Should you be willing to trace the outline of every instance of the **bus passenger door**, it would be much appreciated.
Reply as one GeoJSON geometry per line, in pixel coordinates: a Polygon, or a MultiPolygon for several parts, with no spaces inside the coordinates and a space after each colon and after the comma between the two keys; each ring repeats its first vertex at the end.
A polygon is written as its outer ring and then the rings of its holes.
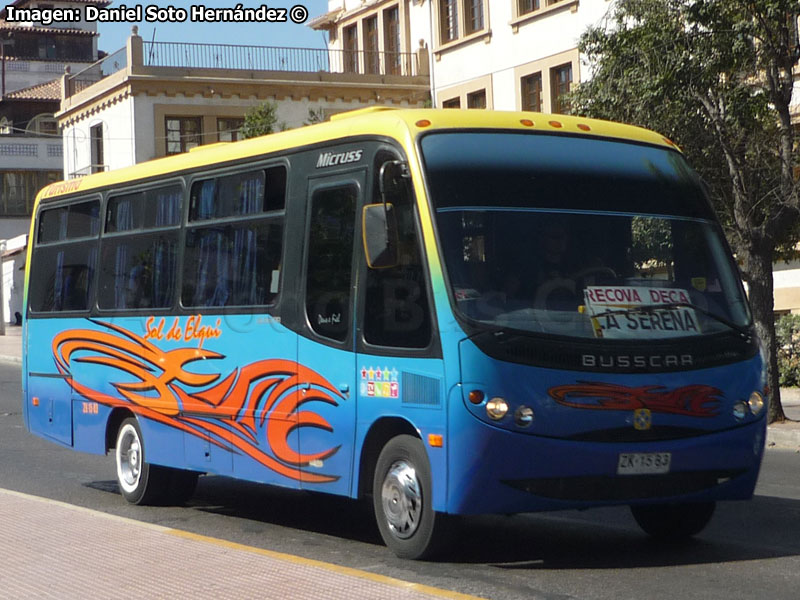
{"type": "Polygon", "coordinates": [[[299,461],[302,487],[346,495],[350,494],[356,412],[354,388],[356,383],[354,344],[354,243],[361,237],[355,235],[357,208],[363,195],[366,174],[363,169],[329,177],[315,178],[310,181],[308,195],[303,293],[305,322],[298,346],[298,381],[300,385],[298,403],[299,461]]]}

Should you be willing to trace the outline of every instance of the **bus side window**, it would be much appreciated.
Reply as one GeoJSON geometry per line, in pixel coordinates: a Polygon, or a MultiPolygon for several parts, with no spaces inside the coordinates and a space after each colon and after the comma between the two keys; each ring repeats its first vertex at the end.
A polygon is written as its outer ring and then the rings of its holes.
{"type": "Polygon", "coordinates": [[[283,164],[272,167],[197,181],[192,186],[185,246],[183,271],[182,304],[187,307],[264,306],[275,303],[279,290],[287,169],[283,164]]]}
{"type": "MultiPolygon", "coordinates": [[[[369,344],[379,346],[409,348],[424,348],[428,346],[431,336],[431,325],[426,286],[413,197],[410,186],[410,180],[406,180],[406,184],[387,196],[386,201],[393,204],[398,225],[399,251],[398,265],[388,269],[366,269],[366,296],[363,333],[365,341],[369,344]]],[[[373,203],[382,202],[377,181],[383,162],[398,159],[394,153],[379,151],[375,156],[374,166],[373,203]]]]}
{"type": "Polygon", "coordinates": [[[31,309],[36,312],[79,311],[88,310],[97,262],[97,238],[100,220],[100,203],[94,200],[42,211],[39,220],[38,234],[32,260],[39,275],[31,280],[30,303],[31,309]]]}
{"type": "Polygon", "coordinates": [[[101,282],[98,293],[98,306],[102,309],[145,309],[172,307],[177,271],[178,226],[180,221],[180,209],[183,193],[181,185],[173,185],[134,193],[112,196],[108,202],[105,229],[107,235],[102,241],[101,282]]]}
{"type": "Polygon", "coordinates": [[[306,313],[311,328],[320,335],[338,341],[346,341],[350,323],[350,299],[356,202],[358,198],[358,190],[355,184],[316,191],[312,196],[311,209],[311,222],[308,240],[308,255],[306,291],[306,313]]]}

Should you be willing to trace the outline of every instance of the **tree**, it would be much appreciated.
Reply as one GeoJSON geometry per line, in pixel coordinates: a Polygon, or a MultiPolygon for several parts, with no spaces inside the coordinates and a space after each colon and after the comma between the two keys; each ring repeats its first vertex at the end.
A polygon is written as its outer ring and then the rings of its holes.
{"type": "Polygon", "coordinates": [[[273,133],[277,122],[277,104],[274,102],[266,101],[261,104],[254,107],[247,111],[241,131],[245,139],[273,133]]]}
{"type": "Polygon", "coordinates": [[[572,98],[572,112],[636,124],[658,130],[678,143],[705,181],[748,285],[755,325],[765,347],[771,401],[769,421],[785,419],[780,402],[775,329],[772,268],[777,248],[791,246],[797,241],[800,202],[792,168],[798,162],[797,133],[792,126],[789,107],[793,89],[793,69],[800,59],[797,32],[799,6],[797,0],[617,0],[604,23],[585,32],[579,46],[589,63],[592,80],[577,87],[572,98]]]}

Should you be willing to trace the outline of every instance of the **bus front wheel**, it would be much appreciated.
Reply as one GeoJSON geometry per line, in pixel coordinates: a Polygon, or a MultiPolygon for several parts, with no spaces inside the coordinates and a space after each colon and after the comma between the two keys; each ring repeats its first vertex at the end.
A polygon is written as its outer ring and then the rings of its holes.
{"type": "Polygon", "coordinates": [[[654,538],[667,541],[676,541],[689,538],[699,533],[704,529],[711,519],[715,509],[715,502],[705,502],[703,503],[673,504],[630,506],[632,513],[636,521],[643,531],[654,538]]]}
{"type": "Polygon", "coordinates": [[[166,469],[147,463],[142,435],[138,422],[135,418],[127,418],[122,423],[118,432],[115,450],[115,456],[117,480],[121,494],[131,504],[143,505],[156,503],[162,497],[169,475],[166,469]]]}
{"type": "Polygon", "coordinates": [[[384,446],[377,460],[373,484],[373,505],[378,526],[384,542],[398,557],[413,559],[428,558],[440,550],[445,540],[445,515],[435,513],[432,507],[432,482],[430,466],[423,444],[418,438],[408,435],[400,435],[393,438],[384,446]]]}

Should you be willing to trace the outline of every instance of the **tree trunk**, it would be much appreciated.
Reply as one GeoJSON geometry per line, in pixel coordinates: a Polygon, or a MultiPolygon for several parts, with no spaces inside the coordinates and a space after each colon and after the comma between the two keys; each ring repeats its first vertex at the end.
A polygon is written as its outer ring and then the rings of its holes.
{"type": "Polygon", "coordinates": [[[769,406],[768,419],[769,423],[786,420],[780,398],[779,375],[777,360],[777,340],[775,328],[773,289],[773,275],[772,271],[774,252],[770,243],[766,242],[750,248],[744,257],[745,261],[745,269],[748,275],[749,298],[757,333],[761,340],[764,348],[768,374],[767,383],[769,390],[769,406]]]}

